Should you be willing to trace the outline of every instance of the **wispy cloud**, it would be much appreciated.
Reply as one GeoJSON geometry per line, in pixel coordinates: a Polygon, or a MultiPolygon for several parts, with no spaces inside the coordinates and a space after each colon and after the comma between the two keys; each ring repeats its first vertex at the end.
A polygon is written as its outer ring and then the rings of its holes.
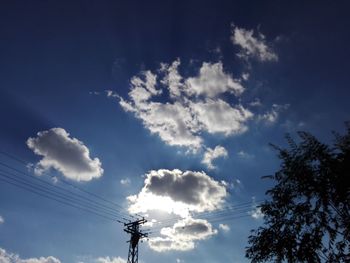
{"type": "Polygon", "coordinates": [[[126,186],[130,185],[131,181],[130,178],[124,178],[120,180],[120,183],[125,186],[126,186]]]}
{"type": "Polygon", "coordinates": [[[281,113],[282,112],[286,110],[290,107],[290,104],[278,105],[280,104],[273,104],[271,110],[265,113],[257,115],[257,120],[260,121],[264,122],[265,124],[270,125],[276,123],[281,113]]]}
{"type": "Polygon", "coordinates": [[[112,90],[105,90],[107,97],[112,98],[119,98],[118,94],[114,91],[112,90]]]}
{"type": "Polygon", "coordinates": [[[260,207],[255,207],[250,213],[251,217],[255,219],[259,219],[263,218],[264,215],[263,214],[260,207]]]}
{"type": "Polygon", "coordinates": [[[252,206],[252,210],[248,213],[250,214],[252,218],[256,219],[260,219],[264,217],[264,214],[262,213],[261,208],[257,206],[255,197],[252,198],[253,203],[252,206]]]}
{"type": "Polygon", "coordinates": [[[237,155],[242,159],[253,159],[254,157],[254,155],[242,150],[238,152],[237,155]]]}
{"type": "Polygon", "coordinates": [[[106,256],[108,257],[100,257],[96,259],[96,263],[125,263],[128,262],[124,259],[120,257],[112,257],[106,256]]]}
{"type": "Polygon", "coordinates": [[[218,145],[214,149],[208,148],[207,149],[204,154],[204,156],[202,162],[204,164],[210,169],[214,169],[216,167],[213,165],[213,161],[218,158],[223,157],[227,157],[228,155],[228,154],[227,150],[223,147],[218,145]]]}
{"type": "Polygon", "coordinates": [[[219,229],[220,229],[225,232],[231,231],[230,230],[230,226],[226,224],[219,224],[219,229]]]}
{"type": "Polygon", "coordinates": [[[61,263],[61,261],[60,260],[56,258],[51,256],[47,257],[33,258],[22,259],[19,255],[12,253],[8,252],[4,249],[0,248],[0,262],[3,263],[61,263]]]}
{"type": "Polygon", "coordinates": [[[267,43],[265,35],[260,32],[254,32],[254,30],[249,30],[232,25],[232,33],[231,40],[233,44],[238,45],[241,49],[238,56],[245,59],[254,58],[258,59],[260,61],[278,61],[278,56],[267,43]]]}

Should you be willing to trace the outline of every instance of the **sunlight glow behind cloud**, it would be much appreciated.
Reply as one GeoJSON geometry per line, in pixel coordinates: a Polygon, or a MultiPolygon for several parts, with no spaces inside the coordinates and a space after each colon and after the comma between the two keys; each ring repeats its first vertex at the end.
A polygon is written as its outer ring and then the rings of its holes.
{"type": "MultiPolygon", "coordinates": [[[[226,182],[218,182],[203,172],[199,172],[161,169],[163,170],[158,170],[150,171],[146,176],[143,187],[138,194],[128,197],[129,205],[129,212],[134,213],[151,213],[156,211],[160,211],[181,216],[173,226],[161,228],[160,236],[150,238],[149,246],[154,250],[160,252],[171,250],[178,250],[183,251],[195,248],[195,241],[206,239],[218,233],[207,220],[201,219],[194,219],[191,214],[194,212],[205,212],[217,210],[223,206],[225,199],[228,195],[226,182]]],[[[157,221],[153,221],[151,224],[157,226],[157,221]]]]}
{"type": "Polygon", "coordinates": [[[171,214],[175,214],[186,218],[190,212],[197,212],[212,211],[221,207],[227,194],[226,186],[210,177],[205,172],[199,172],[175,170],[167,170],[163,169],[158,170],[150,171],[146,176],[143,187],[137,195],[129,196],[128,201],[130,202],[129,211],[132,213],[145,213],[154,210],[160,210],[171,214]]]}

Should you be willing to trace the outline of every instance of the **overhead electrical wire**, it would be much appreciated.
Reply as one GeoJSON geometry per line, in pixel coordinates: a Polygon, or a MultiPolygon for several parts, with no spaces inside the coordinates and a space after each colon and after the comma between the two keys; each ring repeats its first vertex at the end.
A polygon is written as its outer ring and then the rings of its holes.
{"type": "Polygon", "coordinates": [[[13,177],[16,175],[4,171],[0,169],[0,176],[7,179],[26,186],[38,191],[48,194],[56,198],[58,198],[78,204],[78,205],[88,207],[88,208],[97,210],[97,211],[105,213],[106,215],[113,216],[117,219],[121,217],[117,214],[111,212],[111,211],[104,208],[100,206],[94,205],[96,204],[91,204],[87,201],[68,195],[64,195],[60,192],[50,188],[44,187],[40,185],[36,184],[29,180],[25,178],[17,177],[13,177]]]}
{"type": "MultiPolygon", "coordinates": [[[[57,190],[63,192],[69,196],[71,196],[76,199],[82,200],[82,202],[90,202],[102,209],[105,210],[109,210],[109,212],[117,213],[116,214],[121,217],[125,215],[122,214],[117,210],[103,204],[92,199],[73,192],[57,185],[55,185],[45,180],[24,172],[6,164],[0,161],[0,165],[18,173],[19,174],[14,174],[9,172],[2,169],[0,169],[1,172],[5,172],[13,176],[14,177],[21,178],[25,176],[25,180],[29,180],[26,178],[29,178],[35,180],[35,181],[45,185],[50,190],[57,193],[57,190]],[[50,189],[53,188],[54,190],[50,189]]],[[[32,181],[29,182],[33,183],[32,181]]],[[[63,193],[58,193],[61,194],[63,193]]]]}
{"type": "MultiPolygon", "coordinates": [[[[227,221],[244,217],[251,217],[251,213],[252,209],[241,209],[234,212],[228,212],[228,213],[217,216],[209,217],[200,217],[195,219],[202,219],[206,220],[211,223],[227,221]]],[[[162,223],[159,225],[157,224],[151,227],[152,232],[160,232],[163,228],[172,227],[176,222],[175,220],[174,222],[162,223]]],[[[183,219],[185,218],[181,218],[179,220],[183,219]]]]}
{"type": "MultiPolygon", "coordinates": [[[[58,202],[74,208],[82,210],[88,213],[93,214],[108,220],[116,221],[120,223],[124,223],[131,220],[136,217],[123,212],[124,208],[120,205],[75,185],[61,178],[60,181],[86,194],[99,200],[98,201],[88,197],[71,191],[63,187],[54,184],[18,169],[0,161],[0,165],[17,173],[12,173],[4,169],[0,169],[0,180],[7,183],[38,195],[58,202]],[[110,204],[118,208],[118,209],[110,207],[110,204]]],[[[247,213],[257,206],[264,200],[252,201],[242,203],[226,205],[218,210],[202,212],[203,213],[193,213],[193,216],[208,220],[208,221],[213,222],[231,220],[251,216],[247,213]]],[[[162,228],[171,226],[177,221],[178,221],[184,218],[177,216],[158,221],[152,228],[152,232],[159,232],[162,228]]],[[[1,150],[0,150],[0,154],[4,155],[11,159],[16,161],[27,166],[28,162],[1,150]]]]}
{"type": "MultiPolygon", "coordinates": [[[[121,211],[126,209],[122,207],[122,206],[115,202],[109,200],[96,194],[86,190],[71,183],[62,178],[60,178],[59,181],[73,188],[91,196],[100,200],[101,201],[106,202],[116,207],[118,207],[119,208],[116,210],[125,215],[123,216],[126,217],[134,218],[136,217],[127,213],[121,211]]],[[[24,160],[6,152],[2,150],[0,150],[0,154],[1,154],[26,166],[27,166],[29,162],[27,162],[24,160]]],[[[48,175],[52,178],[53,178],[56,176],[48,175]]],[[[18,172],[22,173],[24,172],[20,171],[18,172]]]]}
{"type": "MultiPolygon", "coordinates": [[[[224,207],[219,210],[209,211],[201,213],[195,213],[190,216],[194,217],[198,217],[202,218],[211,219],[221,216],[225,216],[225,215],[239,212],[243,209],[244,212],[246,208],[248,212],[255,208],[260,204],[261,204],[263,200],[253,201],[252,199],[252,201],[239,204],[235,204],[229,205],[224,207]]],[[[170,217],[163,220],[161,220],[155,223],[157,226],[162,225],[167,225],[169,224],[177,221],[183,219],[182,217],[178,216],[174,217],[170,217]]]]}
{"type": "MultiPolygon", "coordinates": [[[[220,218],[210,221],[210,223],[222,222],[236,220],[238,219],[251,217],[251,215],[247,214],[235,214],[228,216],[224,218],[220,218]]],[[[170,225],[159,228],[151,228],[150,234],[161,234],[161,230],[166,227],[171,227],[174,225],[170,225]]],[[[185,229],[186,228],[186,224],[183,228],[185,229]]]]}
{"type": "Polygon", "coordinates": [[[9,184],[25,190],[33,193],[46,198],[49,199],[50,199],[65,205],[70,206],[77,209],[82,210],[89,213],[96,215],[105,219],[111,220],[112,221],[117,221],[114,219],[90,210],[83,207],[80,207],[70,203],[64,202],[66,201],[59,200],[53,197],[36,191],[19,184],[12,182],[3,178],[0,178],[0,180],[9,184]]]}

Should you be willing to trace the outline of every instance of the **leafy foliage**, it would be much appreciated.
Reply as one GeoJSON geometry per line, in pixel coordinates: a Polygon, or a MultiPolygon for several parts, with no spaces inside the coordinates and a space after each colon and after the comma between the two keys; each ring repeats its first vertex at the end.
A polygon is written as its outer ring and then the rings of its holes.
{"type": "Polygon", "coordinates": [[[290,148],[284,149],[271,145],[278,151],[278,155],[282,162],[280,169],[274,175],[269,177],[276,182],[275,186],[265,193],[272,198],[261,205],[261,210],[264,215],[264,226],[252,231],[249,237],[249,245],[246,249],[246,256],[253,262],[326,262],[350,262],[350,173],[350,124],[346,123],[347,131],[345,135],[334,134],[335,140],[333,145],[329,146],[322,143],[309,133],[299,131],[300,142],[296,143],[288,134],[287,139],[290,148]]]}

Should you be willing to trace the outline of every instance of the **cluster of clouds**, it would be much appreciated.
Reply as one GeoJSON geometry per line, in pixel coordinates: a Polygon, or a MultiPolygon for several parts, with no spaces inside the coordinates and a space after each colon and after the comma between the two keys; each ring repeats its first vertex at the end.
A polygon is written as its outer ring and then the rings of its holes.
{"type": "MultiPolygon", "coordinates": [[[[162,64],[158,75],[149,71],[144,71],[138,76],[134,76],[131,80],[131,87],[128,100],[119,96],[119,103],[125,111],[134,113],[136,117],[142,121],[144,126],[152,133],[157,135],[168,145],[184,147],[190,152],[196,153],[202,150],[209,152],[211,149],[205,146],[202,133],[214,134],[220,134],[227,136],[244,133],[248,128],[247,123],[253,116],[252,112],[239,103],[235,104],[231,104],[220,96],[225,93],[231,94],[237,98],[244,90],[240,79],[236,79],[224,71],[222,62],[212,63],[203,63],[197,76],[186,78],[180,75],[178,68],[180,64],[179,59],[169,65],[167,64],[162,64]],[[163,94],[168,94],[169,101],[161,102],[158,97],[163,94]]],[[[211,164],[214,159],[224,155],[223,154],[216,156],[212,155],[210,160],[206,159],[203,163],[207,164],[209,168],[215,168],[211,164]]],[[[108,91],[107,97],[116,97],[115,93],[108,91]]]]}
{"type": "Polygon", "coordinates": [[[226,183],[215,180],[203,172],[199,172],[163,169],[151,171],[145,176],[144,186],[138,194],[128,197],[130,213],[148,213],[156,211],[161,211],[180,216],[180,218],[172,227],[163,227],[160,232],[160,236],[150,238],[149,243],[150,247],[154,250],[160,252],[171,250],[179,250],[181,251],[193,249],[197,241],[206,239],[218,233],[207,220],[201,219],[194,219],[192,216],[193,213],[214,211],[223,207],[225,199],[228,195],[226,183]]]}
{"type": "MultiPolygon", "coordinates": [[[[130,89],[127,99],[110,90],[106,91],[108,97],[117,99],[124,111],[133,113],[151,133],[156,134],[168,145],[182,147],[190,153],[203,153],[202,163],[209,169],[215,169],[214,160],[228,157],[228,151],[221,144],[211,148],[205,144],[205,135],[235,136],[246,132],[249,128],[249,122],[253,120],[270,124],[276,122],[281,111],[287,109],[289,105],[273,105],[271,110],[262,114],[255,114],[254,109],[262,105],[259,99],[243,103],[242,95],[246,90],[245,84],[249,77],[249,73],[245,72],[236,77],[226,70],[222,61],[202,63],[195,75],[186,76],[180,72],[181,60],[177,59],[169,64],[162,62],[156,72],[146,70],[131,78],[130,89]]],[[[139,194],[128,196],[129,212],[134,214],[160,211],[179,216],[179,220],[171,226],[162,228],[159,236],[150,238],[149,244],[152,249],[159,252],[171,250],[189,250],[194,248],[197,241],[208,239],[219,232],[206,220],[193,218],[193,213],[211,212],[222,208],[228,193],[229,184],[223,181],[216,181],[204,172],[159,169],[151,171],[145,175],[144,185],[139,194]]],[[[76,181],[89,181],[102,176],[104,172],[99,158],[91,158],[89,149],[83,142],[73,137],[63,128],[54,128],[38,132],[36,137],[27,138],[27,146],[42,158],[35,166],[35,173],[39,175],[51,169],[57,170],[66,178],[76,181]]],[[[244,60],[255,59],[261,62],[278,61],[278,56],[267,43],[265,36],[261,33],[232,26],[231,42],[240,48],[238,56],[244,60]]],[[[0,248],[0,262],[9,263],[61,263],[55,257],[23,259],[0,248]]],[[[99,263],[125,263],[123,258],[100,257],[95,260],[99,263]]],[[[251,216],[258,219],[262,216],[261,211],[253,210],[251,216]]],[[[227,224],[220,224],[218,228],[225,232],[231,230],[227,224]]],[[[123,185],[130,185],[130,179],[124,178],[119,182],[123,185]]],[[[249,158],[243,151],[237,154],[243,158],[249,158]]],[[[0,217],[0,224],[4,222],[0,217]]],[[[237,185],[242,184],[238,180],[237,185]]]]}
{"type": "Polygon", "coordinates": [[[29,137],[26,143],[28,147],[36,154],[42,156],[42,158],[35,166],[35,173],[40,175],[44,172],[49,170],[52,168],[60,172],[65,177],[71,180],[78,181],[89,181],[95,178],[100,178],[103,174],[103,169],[100,160],[97,158],[92,159],[90,156],[90,151],[81,141],[76,138],[70,136],[68,132],[62,128],[54,128],[47,130],[38,132],[36,137],[29,137]]]}
{"type": "Polygon", "coordinates": [[[4,218],[0,215],[0,224],[3,224],[5,222],[4,218]]]}
{"type": "MultiPolygon", "coordinates": [[[[159,69],[154,72],[146,70],[131,78],[129,91],[127,99],[110,90],[106,91],[108,97],[118,99],[121,106],[125,111],[133,113],[151,133],[156,134],[168,145],[183,147],[189,152],[203,154],[202,163],[209,169],[215,169],[214,160],[228,157],[228,151],[221,145],[217,145],[211,148],[206,145],[205,140],[206,135],[220,135],[224,137],[238,135],[248,131],[250,120],[255,120],[255,123],[263,122],[269,124],[276,122],[281,111],[287,109],[288,105],[272,105],[271,110],[263,113],[254,113],[256,109],[262,106],[261,100],[257,99],[244,103],[242,95],[246,90],[245,84],[251,75],[246,71],[236,78],[225,69],[222,61],[214,62],[203,62],[196,73],[190,76],[181,75],[181,60],[177,59],[170,64],[161,63],[159,69]]],[[[242,188],[240,180],[233,183],[221,182],[215,180],[203,172],[159,169],[151,171],[145,175],[144,185],[138,194],[129,196],[129,213],[139,213],[150,214],[160,211],[179,216],[178,221],[171,226],[161,228],[159,236],[150,238],[149,244],[152,249],[159,252],[171,250],[189,250],[194,248],[197,241],[207,239],[219,232],[206,220],[193,218],[194,213],[211,212],[222,208],[228,193],[228,188],[242,188]]],[[[261,62],[277,61],[278,57],[269,46],[263,33],[232,26],[231,42],[240,48],[238,56],[244,60],[256,59],[261,62]]],[[[224,232],[230,231],[229,225],[220,223],[218,229],[224,232]]],[[[250,215],[254,218],[258,218],[262,215],[253,207],[250,215]]],[[[237,156],[247,159],[254,156],[242,151],[237,156]]],[[[151,225],[157,225],[156,221],[151,225]]]]}
{"type": "MultiPolygon", "coordinates": [[[[241,105],[232,105],[218,97],[224,93],[231,93],[238,97],[244,90],[239,79],[235,79],[229,74],[224,71],[223,66],[221,62],[213,63],[203,63],[197,76],[185,79],[179,74],[178,67],[181,64],[179,59],[170,64],[162,64],[158,75],[149,71],[144,71],[138,76],[134,76],[131,80],[131,88],[129,94],[129,101],[120,97],[120,104],[125,111],[133,112],[143,123],[145,127],[151,131],[151,133],[158,134],[161,139],[169,145],[186,147],[190,151],[196,152],[203,147],[203,139],[200,133],[205,132],[211,134],[215,134],[220,133],[227,136],[241,133],[247,130],[246,122],[252,117],[252,113],[241,105]],[[157,96],[165,93],[169,94],[169,100],[165,102],[160,102],[157,96]]],[[[115,96],[114,92],[106,95],[115,96]]]]}
{"type": "Polygon", "coordinates": [[[177,222],[171,227],[166,227],[161,230],[162,236],[149,239],[149,246],[154,250],[160,252],[172,250],[184,251],[192,249],[195,247],[195,241],[204,240],[216,234],[217,234],[217,230],[213,228],[211,224],[206,220],[200,219],[186,218],[177,222]]]}
{"type": "MultiPolygon", "coordinates": [[[[214,169],[213,161],[218,158],[228,156],[227,150],[222,146],[218,145],[212,148],[206,147],[204,134],[215,135],[232,136],[241,134],[247,131],[249,126],[249,121],[254,119],[271,123],[275,122],[282,108],[277,105],[273,106],[272,110],[263,114],[255,114],[251,108],[261,105],[261,101],[257,100],[244,104],[242,100],[242,95],[246,90],[245,83],[249,78],[249,73],[245,72],[236,78],[225,69],[222,61],[214,62],[203,62],[194,76],[184,76],[180,71],[181,62],[179,58],[169,64],[162,62],[156,71],[145,70],[132,77],[130,83],[130,89],[127,99],[110,90],[107,90],[107,97],[116,98],[123,109],[134,114],[152,134],[157,134],[167,145],[183,147],[189,152],[195,153],[202,152],[203,156],[202,163],[206,165],[208,169],[214,169]]],[[[245,59],[254,58],[262,62],[269,61],[277,61],[278,57],[269,46],[264,35],[260,32],[256,33],[254,31],[232,26],[231,42],[241,48],[238,56],[245,59]]]]}
{"type": "MultiPolygon", "coordinates": [[[[243,187],[241,181],[237,179],[230,183],[223,181],[217,181],[204,172],[159,169],[151,171],[145,175],[144,185],[138,194],[129,196],[127,198],[129,204],[128,209],[131,214],[144,214],[153,220],[146,226],[160,228],[159,236],[151,237],[148,243],[150,248],[158,252],[171,251],[171,250],[184,251],[193,249],[198,241],[207,239],[217,234],[218,230],[214,228],[208,220],[195,218],[197,214],[205,212],[225,211],[225,201],[229,194],[228,189],[234,189],[243,187]],[[169,221],[169,217],[164,217],[164,213],[176,216],[169,221]]],[[[255,219],[260,219],[263,215],[256,204],[255,198],[253,197],[251,211],[246,213],[255,219]]],[[[217,228],[223,232],[230,232],[230,226],[226,224],[220,223],[217,228]]]]}
{"type": "Polygon", "coordinates": [[[32,258],[24,259],[20,258],[20,256],[16,254],[8,252],[4,249],[0,248],[0,262],[3,263],[60,263],[62,262],[58,259],[52,256],[46,257],[32,258]]]}

